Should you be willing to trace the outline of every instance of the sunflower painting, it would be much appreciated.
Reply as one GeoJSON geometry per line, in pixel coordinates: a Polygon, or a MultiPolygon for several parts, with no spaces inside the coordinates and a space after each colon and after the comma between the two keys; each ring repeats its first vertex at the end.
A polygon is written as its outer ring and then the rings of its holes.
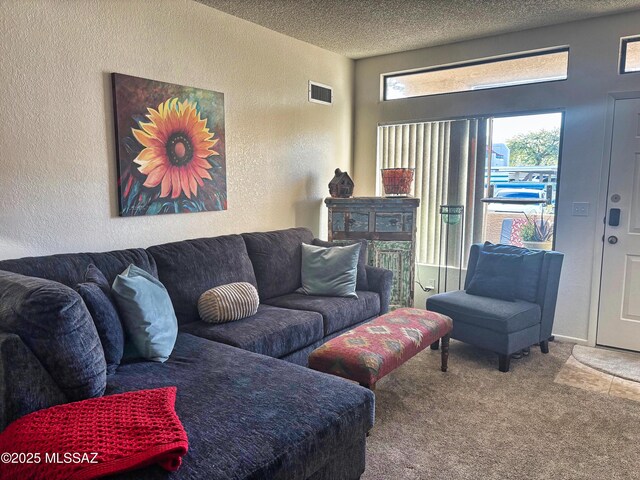
{"type": "Polygon", "coordinates": [[[118,161],[118,179],[120,216],[130,216],[226,210],[227,206],[224,117],[224,98],[222,93],[165,83],[121,74],[112,73],[118,161]]]}

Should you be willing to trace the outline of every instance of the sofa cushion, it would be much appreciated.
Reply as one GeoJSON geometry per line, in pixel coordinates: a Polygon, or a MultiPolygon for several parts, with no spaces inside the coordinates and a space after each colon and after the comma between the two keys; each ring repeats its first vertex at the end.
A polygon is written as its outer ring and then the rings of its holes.
{"type": "Polygon", "coordinates": [[[541,271],[545,253],[544,251],[531,250],[510,245],[496,245],[486,242],[482,249],[483,252],[507,254],[514,254],[522,256],[522,262],[516,285],[516,297],[531,302],[536,302],[541,271]]]}
{"type": "Polygon", "coordinates": [[[102,290],[98,284],[91,282],[86,282],[77,285],[76,290],[79,294],[84,302],[92,318],[99,336],[104,353],[107,367],[107,375],[114,374],[123,357],[124,341],[124,333],[120,318],[115,306],[107,294],[102,290]]]}
{"type": "Polygon", "coordinates": [[[510,301],[515,300],[516,288],[522,263],[522,257],[518,255],[508,254],[490,253],[482,251],[479,256],[475,271],[466,290],[469,294],[500,299],[510,301]]]}
{"type": "Polygon", "coordinates": [[[327,247],[346,245],[351,245],[357,243],[361,244],[358,261],[356,290],[369,290],[366,267],[368,262],[368,243],[366,239],[356,240],[351,240],[336,242],[328,242],[314,237],[313,245],[327,247]]]}
{"type": "Polygon", "coordinates": [[[171,301],[165,288],[159,280],[138,267],[131,265],[121,274],[117,277],[113,284],[112,292],[118,306],[125,329],[129,338],[142,358],[154,361],[163,362],[167,360],[173,349],[178,331],[177,321],[171,301]]]}
{"type": "Polygon", "coordinates": [[[230,345],[256,353],[278,358],[305,347],[323,338],[323,324],[322,317],[319,313],[278,308],[266,305],[260,305],[256,314],[250,317],[228,323],[218,324],[212,324],[200,321],[190,323],[181,327],[181,331],[201,337],[230,345]]]}
{"type": "Polygon", "coordinates": [[[366,319],[379,315],[380,311],[380,298],[377,293],[368,291],[357,291],[358,298],[310,296],[294,293],[270,299],[264,302],[277,307],[317,312],[322,315],[324,324],[324,334],[327,335],[358,323],[366,319]]]}
{"type": "Polygon", "coordinates": [[[94,264],[105,277],[110,286],[116,277],[132,263],[157,277],[156,265],[152,257],[143,249],[130,249],[99,253],[77,253],[15,259],[0,261],[0,269],[24,275],[52,280],[73,288],[78,284],[84,282],[86,273],[90,264],[94,264]]]}
{"type": "Polygon", "coordinates": [[[154,259],[157,265],[159,278],[169,292],[179,324],[183,324],[200,320],[197,306],[198,300],[202,293],[214,287],[235,282],[248,282],[256,287],[256,278],[242,237],[237,234],[217,237],[189,240],[154,246],[147,249],[154,259]]]}
{"type": "Polygon", "coordinates": [[[18,335],[45,368],[69,400],[74,401],[102,395],[106,385],[106,363],[102,347],[93,320],[80,296],[70,288],[49,280],[0,271],[0,331],[18,335]]]}
{"type": "Polygon", "coordinates": [[[512,333],[540,323],[541,310],[538,304],[517,299],[513,302],[492,298],[470,295],[463,291],[454,291],[431,296],[427,301],[427,309],[449,316],[454,320],[454,332],[456,324],[461,322],[502,333],[512,333]]]}
{"type": "Polygon", "coordinates": [[[247,233],[242,235],[246,244],[247,250],[254,269],[259,293],[261,301],[293,292],[301,286],[301,246],[303,242],[309,244],[313,241],[313,234],[307,228],[294,228],[290,229],[269,232],[247,233]]]}
{"type": "Polygon", "coordinates": [[[0,433],[11,422],[25,415],[41,409],[68,402],[68,400],[58,385],[33,353],[17,335],[0,333],[0,433]]]}
{"type": "Polygon", "coordinates": [[[323,247],[302,243],[302,258],[301,277],[302,287],[295,292],[309,295],[318,295],[357,298],[356,290],[357,270],[358,258],[360,250],[360,244],[344,246],[323,247]]]}
{"type": "MultiPolygon", "coordinates": [[[[186,334],[180,333],[172,357],[164,365],[150,362],[122,365],[115,376],[109,377],[108,393],[172,386],[177,386],[176,411],[188,435],[189,449],[176,478],[195,479],[260,479],[309,478],[342,450],[361,441],[373,423],[374,397],[370,391],[336,377],[321,374],[299,366],[186,334]]],[[[158,468],[149,467],[116,477],[141,480],[165,478],[158,468]]]]}

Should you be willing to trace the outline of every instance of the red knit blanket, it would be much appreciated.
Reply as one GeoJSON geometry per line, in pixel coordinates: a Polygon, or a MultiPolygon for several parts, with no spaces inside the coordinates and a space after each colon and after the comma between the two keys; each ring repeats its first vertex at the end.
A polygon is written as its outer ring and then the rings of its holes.
{"type": "Polygon", "coordinates": [[[177,471],[188,448],[187,435],[175,412],[176,387],[168,387],[113,395],[61,405],[38,411],[20,418],[8,426],[0,435],[0,478],[7,479],[87,480],[156,464],[169,471],[177,471]]]}

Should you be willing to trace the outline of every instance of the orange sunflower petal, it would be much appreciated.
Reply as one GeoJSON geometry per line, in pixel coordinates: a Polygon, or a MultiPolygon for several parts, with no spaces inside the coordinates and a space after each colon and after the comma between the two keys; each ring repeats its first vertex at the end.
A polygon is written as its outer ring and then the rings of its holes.
{"type": "Polygon", "coordinates": [[[179,197],[181,189],[181,185],[179,169],[175,167],[173,167],[170,172],[172,177],[172,192],[171,197],[174,199],[179,197]]]}
{"type": "Polygon", "coordinates": [[[144,146],[147,147],[151,146],[153,137],[152,137],[143,131],[142,130],[132,129],[132,132],[137,141],[144,146]]]}
{"type": "Polygon", "coordinates": [[[169,168],[165,173],[165,174],[162,180],[160,197],[167,197],[171,191],[172,183],[172,177],[169,168]]]}
{"type": "Polygon", "coordinates": [[[183,167],[179,169],[181,182],[182,191],[184,192],[187,197],[187,198],[191,198],[191,193],[190,189],[189,178],[187,170],[185,167],[183,167]]]}
{"type": "Polygon", "coordinates": [[[197,166],[194,166],[193,168],[200,177],[206,179],[212,179],[212,178],[208,171],[201,168],[197,166]]]}
{"type": "Polygon", "coordinates": [[[192,169],[190,168],[188,172],[188,175],[190,188],[194,196],[197,196],[197,192],[198,184],[194,173],[192,169]]]}
{"type": "Polygon", "coordinates": [[[146,147],[140,152],[136,158],[136,160],[149,161],[154,160],[158,158],[158,153],[156,148],[150,147],[146,147]]]}
{"type": "MultiPolygon", "coordinates": [[[[144,174],[149,174],[159,166],[165,166],[165,168],[168,168],[169,164],[168,160],[160,158],[161,159],[156,159],[152,161],[143,162],[138,169],[138,171],[144,174]]],[[[135,162],[138,163],[140,162],[135,162]]]]}
{"type": "Polygon", "coordinates": [[[148,123],[140,122],[139,125],[148,135],[155,137],[157,137],[159,130],[157,126],[153,123],[148,123]]]}
{"type": "Polygon", "coordinates": [[[212,166],[208,161],[203,158],[197,156],[195,157],[194,157],[192,161],[192,165],[197,166],[203,169],[207,170],[212,168],[212,166]]]}
{"type": "Polygon", "coordinates": [[[158,186],[163,180],[168,169],[168,166],[162,165],[153,170],[149,173],[146,180],[143,185],[146,187],[151,188],[158,186]]]}
{"type": "Polygon", "coordinates": [[[199,186],[204,186],[204,183],[201,177],[196,170],[196,167],[192,164],[190,164],[191,174],[192,172],[192,178],[194,178],[199,186]]]}

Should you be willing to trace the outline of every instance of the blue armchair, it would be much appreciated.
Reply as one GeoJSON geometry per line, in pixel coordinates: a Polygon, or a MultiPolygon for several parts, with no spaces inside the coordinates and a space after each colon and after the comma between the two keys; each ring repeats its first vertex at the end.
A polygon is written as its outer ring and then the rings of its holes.
{"type": "MultiPolygon", "coordinates": [[[[511,355],[535,344],[539,343],[542,353],[548,353],[548,342],[552,333],[561,270],[564,254],[552,251],[545,251],[540,266],[535,296],[526,300],[520,298],[510,301],[468,294],[464,290],[448,292],[428,297],[426,309],[444,314],[453,319],[453,329],[451,338],[495,352],[499,355],[499,371],[509,372],[511,355]]],[[[538,251],[503,245],[475,244],[471,247],[465,283],[466,291],[474,274],[481,250],[489,249],[504,253],[533,253],[538,251]]]]}

